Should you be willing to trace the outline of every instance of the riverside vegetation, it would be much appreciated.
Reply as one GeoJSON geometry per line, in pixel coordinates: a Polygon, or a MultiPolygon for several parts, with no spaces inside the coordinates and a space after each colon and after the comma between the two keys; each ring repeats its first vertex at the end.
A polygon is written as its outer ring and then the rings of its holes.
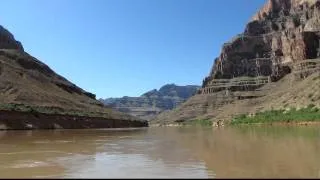
{"type": "Polygon", "coordinates": [[[230,122],[231,125],[246,124],[267,123],[265,124],[276,123],[290,123],[311,122],[316,122],[314,121],[320,122],[320,109],[316,107],[312,104],[310,104],[310,105],[304,108],[299,109],[295,108],[282,109],[278,110],[271,110],[269,111],[259,112],[254,115],[249,115],[243,114],[236,117],[230,122]]]}
{"type": "MultiPolygon", "coordinates": [[[[234,117],[230,122],[226,124],[231,126],[249,124],[263,124],[284,123],[291,124],[289,123],[297,124],[301,123],[304,124],[310,122],[320,122],[320,109],[313,104],[311,104],[306,107],[300,108],[300,109],[292,107],[293,108],[286,108],[282,109],[265,111],[254,114],[242,114],[234,117]]],[[[213,126],[213,121],[209,119],[193,119],[195,120],[180,122],[176,125],[183,126],[213,126]]]]}
{"type": "MultiPolygon", "coordinates": [[[[23,104],[0,104],[0,110],[11,111],[25,112],[32,113],[37,114],[35,113],[50,114],[69,115],[75,116],[94,117],[103,117],[108,118],[108,113],[104,112],[105,113],[95,112],[79,111],[75,110],[71,110],[55,107],[35,106],[31,106],[23,104]]],[[[111,109],[110,112],[111,114],[111,109]]]]}

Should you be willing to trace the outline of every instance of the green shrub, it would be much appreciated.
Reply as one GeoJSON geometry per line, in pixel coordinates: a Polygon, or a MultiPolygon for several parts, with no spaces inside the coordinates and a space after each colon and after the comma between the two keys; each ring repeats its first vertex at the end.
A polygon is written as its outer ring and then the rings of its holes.
{"type": "Polygon", "coordinates": [[[244,116],[245,115],[240,115],[231,120],[231,125],[242,124],[264,123],[282,122],[303,121],[320,121],[320,109],[315,107],[315,105],[311,104],[308,107],[297,110],[295,108],[291,108],[291,109],[287,111],[283,110],[273,110],[262,112],[257,113],[254,117],[244,116]]]}
{"type": "Polygon", "coordinates": [[[212,126],[212,121],[208,119],[194,119],[196,120],[187,121],[183,123],[183,125],[187,125],[198,126],[212,126]]]}
{"type": "Polygon", "coordinates": [[[79,116],[98,117],[105,117],[109,115],[107,113],[91,112],[87,112],[75,110],[66,110],[61,108],[53,107],[32,106],[22,104],[0,104],[0,110],[16,111],[33,113],[34,114],[40,113],[47,114],[51,114],[70,115],[79,116]]]}

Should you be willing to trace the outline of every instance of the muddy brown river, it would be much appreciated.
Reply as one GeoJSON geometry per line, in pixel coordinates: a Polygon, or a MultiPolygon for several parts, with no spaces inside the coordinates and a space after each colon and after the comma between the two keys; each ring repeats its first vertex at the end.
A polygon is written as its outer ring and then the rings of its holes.
{"type": "Polygon", "coordinates": [[[311,126],[307,127],[239,127],[215,129],[211,128],[189,127],[170,127],[131,129],[97,130],[13,131],[0,131],[0,178],[245,178],[320,178],[320,127],[311,126]]]}

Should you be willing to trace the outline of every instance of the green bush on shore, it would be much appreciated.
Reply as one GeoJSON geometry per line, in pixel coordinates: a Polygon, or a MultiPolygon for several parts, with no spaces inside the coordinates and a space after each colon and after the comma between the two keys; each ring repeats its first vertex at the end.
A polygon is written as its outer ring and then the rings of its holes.
{"type": "Polygon", "coordinates": [[[298,110],[294,108],[287,110],[282,109],[278,110],[273,110],[262,112],[256,113],[255,115],[251,116],[243,114],[233,118],[230,124],[232,125],[243,124],[265,123],[284,122],[294,122],[315,121],[320,121],[320,109],[315,107],[314,105],[310,104],[310,105],[304,108],[302,108],[298,110]]]}
{"type": "Polygon", "coordinates": [[[10,103],[12,104],[0,104],[0,110],[15,111],[23,112],[36,113],[51,114],[70,115],[79,116],[98,117],[103,117],[107,115],[106,113],[92,112],[85,112],[74,110],[65,110],[60,108],[52,107],[33,106],[26,105],[22,104],[16,104],[10,103]]]}
{"type": "Polygon", "coordinates": [[[208,119],[194,119],[196,120],[187,121],[182,123],[182,125],[186,125],[197,126],[212,126],[212,121],[208,119]]]}

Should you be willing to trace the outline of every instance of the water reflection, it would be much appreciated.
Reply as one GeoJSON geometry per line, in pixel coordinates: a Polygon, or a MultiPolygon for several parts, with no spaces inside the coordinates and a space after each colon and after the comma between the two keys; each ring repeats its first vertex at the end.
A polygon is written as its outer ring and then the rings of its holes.
{"type": "Polygon", "coordinates": [[[204,160],[209,169],[214,170],[218,178],[308,178],[320,178],[320,131],[319,127],[243,127],[241,128],[229,128],[213,130],[209,129],[197,132],[193,138],[180,136],[181,145],[187,148],[192,148],[199,158],[204,160]]]}
{"type": "Polygon", "coordinates": [[[237,177],[262,178],[266,177],[275,178],[309,178],[320,178],[320,172],[320,131],[318,127],[252,127],[230,128],[221,129],[168,127],[169,128],[153,128],[109,130],[70,130],[48,131],[0,131],[0,178],[52,177],[73,178],[137,178],[141,177],[148,178],[200,178],[215,177],[222,178],[237,177]]]}
{"type": "Polygon", "coordinates": [[[208,177],[204,162],[192,158],[189,152],[176,146],[174,142],[169,139],[164,139],[158,134],[154,134],[153,130],[145,129],[125,130],[113,131],[107,130],[77,130],[55,131],[9,131],[2,134],[0,148],[0,177],[8,178],[13,177],[63,177],[72,178],[76,177],[85,178],[119,178],[123,177],[127,178],[152,177],[164,178],[177,177],[208,177]]]}
{"type": "Polygon", "coordinates": [[[66,172],[67,168],[59,162],[59,158],[65,158],[72,161],[73,157],[82,156],[92,156],[99,152],[98,146],[104,142],[110,141],[114,141],[119,137],[129,134],[136,135],[143,134],[145,130],[141,129],[142,130],[122,130],[116,131],[92,130],[70,130],[62,131],[64,130],[52,131],[1,131],[0,142],[0,177],[48,177],[62,177],[66,172]]]}

